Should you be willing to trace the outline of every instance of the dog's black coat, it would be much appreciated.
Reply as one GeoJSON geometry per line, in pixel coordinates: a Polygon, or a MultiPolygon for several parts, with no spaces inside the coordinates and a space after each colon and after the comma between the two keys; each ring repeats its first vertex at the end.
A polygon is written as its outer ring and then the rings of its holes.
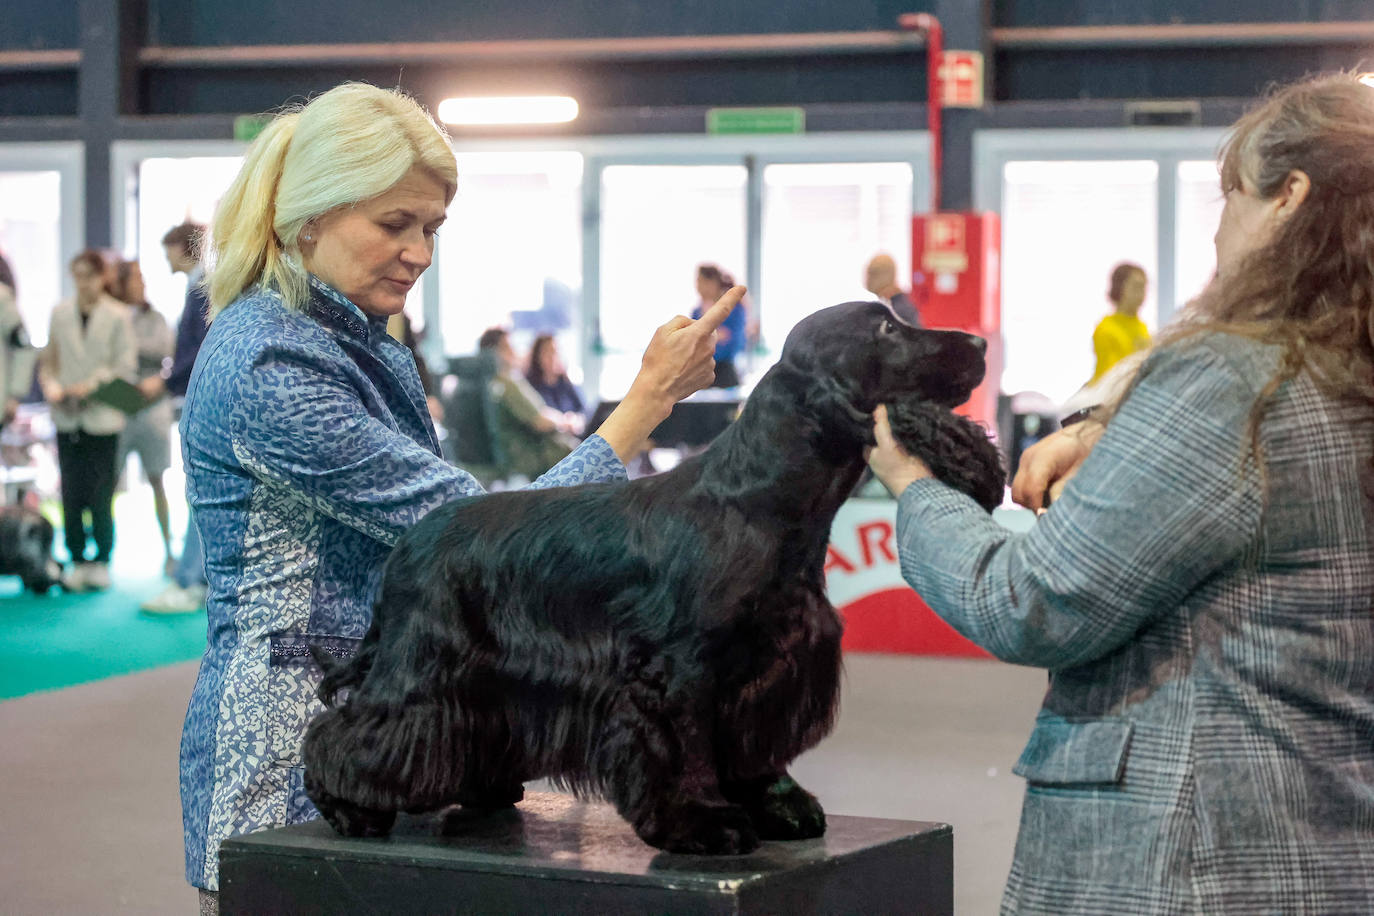
{"type": "Polygon", "coordinates": [[[920,400],[947,408],[964,400],[983,375],[982,340],[958,332],[921,330],[901,324],[879,303],[847,303],[811,315],[792,330],[778,363],[761,379],[738,420],[703,454],[665,474],[626,483],[501,493],[459,501],[435,510],[402,537],[388,560],[371,627],[357,656],[327,672],[320,692],[329,707],[310,726],[304,743],[305,787],[321,813],[344,835],[388,833],[397,810],[424,811],[454,804],[495,808],[519,801],[525,781],[547,776],[566,788],[609,798],[645,842],[672,851],[719,854],[747,852],[761,839],[796,839],[823,834],[825,817],[817,800],[788,777],[786,766],[830,731],[838,701],[841,621],[825,595],[823,567],[832,519],[864,470],[863,447],[872,442],[871,413],[878,404],[920,400]]]}
{"type": "Polygon", "coordinates": [[[52,547],[55,533],[53,525],[45,517],[35,510],[19,506],[0,507],[0,575],[18,575],[27,589],[39,594],[45,594],[60,581],[61,568],[52,557],[52,547]]]}

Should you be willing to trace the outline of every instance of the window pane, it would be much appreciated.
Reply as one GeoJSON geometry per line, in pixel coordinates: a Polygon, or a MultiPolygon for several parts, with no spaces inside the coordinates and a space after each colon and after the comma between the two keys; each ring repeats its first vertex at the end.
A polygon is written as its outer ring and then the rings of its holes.
{"type": "Polygon", "coordinates": [[[561,151],[542,153],[464,153],[458,155],[459,189],[438,238],[441,329],[446,354],[474,353],[481,332],[496,325],[513,329],[515,347],[524,353],[536,333],[551,332],[559,336],[559,349],[575,382],[580,378],[581,276],[581,186],[583,162],[579,153],[561,151]]]}
{"type": "Polygon", "coordinates": [[[1184,161],[1178,164],[1175,241],[1176,261],[1176,301],[1180,306],[1198,295],[1207,285],[1215,271],[1215,250],[1213,241],[1224,202],[1216,161],[1184,161]]]}
{"type": "Polygon", "coordinates": [[[1157,206],[1158,167],[1154,161],[1020,161],[1005,164],[1003,192],[1003,330],[1005,346],[1004,392],[1038,391],[1056,402],[1065,400],[1091,378],[1095,365],[1092,344],[1093,329],[1112,309],[1107,297],[1110,271],[1120,261],[1133,261],[1144,268],[1151,282],[1139,316],[1152,331],[1156,328],[1157,206]]]}
{"type": "Polygon", "coordinates": [[[696,266],[711,261],[741,281],[745,271],[745,221],[747,170],[742,166],[609,166],[602,171],[600,286],[600,331],[605,350],[599,394],[606,398],[621,398],[638,370],[641,355],[655,329],[676,314],[688,315],[698,302],[695,287],[696,266]]]}
{"type": "Polygon", "coordinates": [[[819,309],[844,301],[873,298],[863,287],[865,263],[876,253],[885,252],[895,258],[900,285],[908,287],[910,274],[912,171],[908,163],[826,163],[769,165],[764,171],[763,259],[759,305],[762,342],[774,359],[790,329],[801,319],[819,309]]]}
{"type": "Polygon", "coordinates": [[[50,312],[61,297],[61,282],[66,266],[62,263],[60,245],[61,181],[58,171],[0,172],[0,253],[6,258],[14,275],[18,310],[34,345],[46,344],[50,312]]]}
{"type": "Polygon", "coordinates": [[[185,301],[186,277],[181,274],[173,274],[167,262],[161,240],[169,229],[188,220],[209,226],[219,200],[237,175],[242,162],[242,157],[149,158],[140,163],[136,205],[138,214],[136,252],[144,278],[149,302],[175,324],[179,318],[185,301]]]}

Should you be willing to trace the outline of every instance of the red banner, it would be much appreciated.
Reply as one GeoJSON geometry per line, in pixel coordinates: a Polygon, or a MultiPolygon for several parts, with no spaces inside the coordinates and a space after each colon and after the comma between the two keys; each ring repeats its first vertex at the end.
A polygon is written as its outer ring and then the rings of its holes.
{"type": "Polygon", "coordinates": [[[894,529],[896,503],[889,500],[854,499],[843,505],[833,524],[825,569],[830,600],[840,611],[845,621],[844,649],[851,651],[950,656],[989,657],[987,653],[976,646],[935,615],[915,591],[901,578],[894,529]]]}

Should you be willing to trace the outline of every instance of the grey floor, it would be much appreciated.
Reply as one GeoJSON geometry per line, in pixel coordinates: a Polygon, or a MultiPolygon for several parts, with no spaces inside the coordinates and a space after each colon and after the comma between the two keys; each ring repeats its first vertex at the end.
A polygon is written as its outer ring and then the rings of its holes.
{"type": "MultiPolygon", "coordinates": [[[[183,881],[176,759],[180,727],[196,665],[184,664],[0,703],[0,914],[192,914],[196,901],[183,881]]],[[[946,822],[955,826],[956,910],[959,914],[995,914],[1011,855],[1023,783],[1009,772],[1022,747],[1045,686],[1044,672],[989,662],[855,654],[849,657],[842,713],[835,733],[794,765],[793,772],[832,813],[946,822]]]]}

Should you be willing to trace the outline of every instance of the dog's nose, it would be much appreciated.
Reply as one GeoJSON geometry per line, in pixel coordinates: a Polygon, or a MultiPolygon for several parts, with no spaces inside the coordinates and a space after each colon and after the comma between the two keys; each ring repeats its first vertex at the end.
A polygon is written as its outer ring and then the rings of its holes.
{"type": "Polygon", "coordinates": [[[984,355],[987,349],[987,342],[984,338],[972,335],[969,335],[970,340],[981,356],[984,355]]]}

